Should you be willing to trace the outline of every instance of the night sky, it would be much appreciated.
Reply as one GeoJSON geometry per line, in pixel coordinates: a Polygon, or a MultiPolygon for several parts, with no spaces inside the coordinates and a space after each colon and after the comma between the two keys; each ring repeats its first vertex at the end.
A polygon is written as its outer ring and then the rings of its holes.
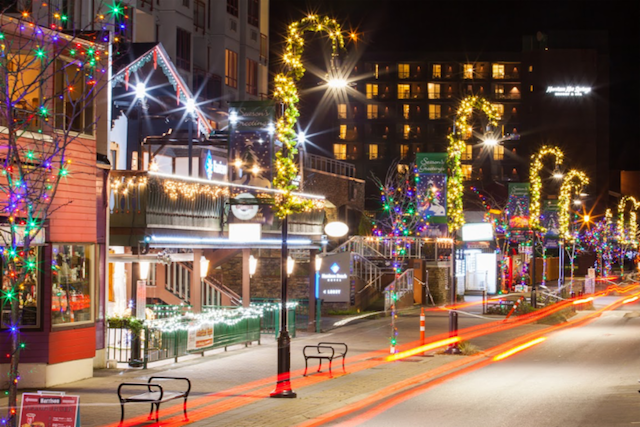
{"type": "MultiPolygon", "coordinates": [[[[611,125],[611,167],[615,169],[640,169],[637,160],[640,156],[640,138],[636,127],[640,117],[640,8],[635,2],[614,0],[604,1],[517,1],[470,1],[454,0],[442,1],[420,0],[270,0],[270,20],[272,54],[281,49],[285,25],[300,19],[310,11],[334,17],[348,30],[355,29],[362,37],[362,42],[368,51],[441,52],[521,52],[522,35],[535,35],[538,31],[587,30],[607,31],[609,36],[611,125]]],[[[272,57],[272,71],[278,71],[278,66],[272,57]]],[[[314,60],[305,56],[304,60],[314,60]]]]}

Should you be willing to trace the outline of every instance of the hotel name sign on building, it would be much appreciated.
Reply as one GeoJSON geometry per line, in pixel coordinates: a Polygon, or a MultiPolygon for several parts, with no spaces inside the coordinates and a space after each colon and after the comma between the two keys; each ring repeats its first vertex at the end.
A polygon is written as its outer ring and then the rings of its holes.
{"type": "Polygon", "coordinates": [[[552,94],[556,97],[583,97],[591,92],[591,87],[583,86],[548,86],[545,93],[552,94]]]}

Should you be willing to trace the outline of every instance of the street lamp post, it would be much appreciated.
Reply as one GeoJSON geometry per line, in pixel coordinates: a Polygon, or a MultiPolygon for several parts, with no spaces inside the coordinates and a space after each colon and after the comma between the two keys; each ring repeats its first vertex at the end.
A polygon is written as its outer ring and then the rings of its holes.
{"type": "Polygon", "coordinates": [[[309,15],[300,21],[288,25],[283,61],[285,67],[283,72],[277,74],[274,79],[274,100],[282,105],[282,112],[276,123],[277,140],[282,144],[282,150],[276,153],[276,172],[272,185],[281,191],[273,208],[275,215],[282,220],[282,236],[281,271],[282,280],[281,295],[281,327],[278,339],[278,374],[276,388],[269,396],[277,398],[293,398],[297,395],[292,391],[290,383],[290,339],[287,328],[287,271],[286,260],[288,256],[287,235],[288,216],[293,213],[307,211],[314,208],[312,200],[304,200],[292,193],[296,190],[295,180],[299,176],[295,157],[298,152],[296,145],[297,141],[295,129],[299,112],[296,106],[299,99],[296,82],[302,78],[305,71],[301,59],[304,48],[304,40],[302,36],[309,31],[316,33],[321,32],[329,35],[332,44],[333,56],[337,55],[338,49],[344,47],[343,33],[339,24],[333,19],[326,17],[322,19],[315,15],[309,15]]]}

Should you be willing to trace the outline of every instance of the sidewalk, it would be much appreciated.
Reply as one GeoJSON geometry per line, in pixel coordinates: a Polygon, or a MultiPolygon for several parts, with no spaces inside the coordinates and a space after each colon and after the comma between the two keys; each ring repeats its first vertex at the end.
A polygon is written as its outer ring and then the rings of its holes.
{"type": "MultiPolygon", "coordinates": [[[[49,389],[80,396],[81,408],[81,426],[86,427],[116,425],[120,417],[120,407],[116,392],[119,383],[145,381],[152,375],[181,376],[190,378],[192,384],[188,413],[193,426],[291,426],[364,398],[403,379],[428,372],[455,360],[463,360],[464,356],[437,355],[433,357],[418,356],[395,362],[383,362],[389,351],[390,317],[359,319],[325,333],[298,333],[291,345],[291,384],[298,397],[294,399],[270,399],[268,393],[274,389],[277,366],[277,346],[273,336],[264,335],[259,345],[231,347],[227,353],[223,350],[208,356],[148,369],[122,369],[96,370],[93,378],[49,389]],[[336,362],[333,367],[334,378],[330,378],[324,364],[322,373],[316,373],[316,365],[312,363],[307,377],[301,377],[304,369],[303,347],[321,341],[345,342],[349,346],[346,375],[342,374],[341,363],[336,362]]],[[[397,320],[399,345],[419,340],[419,308],[414,308],[400,314],[397,320]]],[[[482,350],[543,327],[539,325],[525,325],[474,339],[470,341],[482,350]]],[[[448,333],[448,311],[428,311],[426,315],[426,337],[448,333]]],[[[162,425],[181,425],[181,401],[173,401],[160,406],[160,421],[162,425]]],[[[481,316],[479,307],[468,310],[476,312],[469,315],[461,313],[459,317],[459,328],[479,325],[504,318],[500,316],[481,316]]],[[[125,410],[126,419],[145,416],[134,425],[153,424],[145,419],[149,408],[148,404],[127,404],[125,410]]],[[[6,406],[6,399],[0,399],[0,407],[6,406]]]]}

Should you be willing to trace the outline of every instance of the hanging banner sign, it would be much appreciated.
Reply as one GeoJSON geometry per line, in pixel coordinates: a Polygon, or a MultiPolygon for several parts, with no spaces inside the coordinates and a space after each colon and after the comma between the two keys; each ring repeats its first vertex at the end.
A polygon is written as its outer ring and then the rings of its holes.
{"type": "Polygon", "coordinates": [[[509,196],[508,204],[509,220],[509,227],[513,230],[524,230],[529,229],[530,223],[530,183],[509,183],[509,188],[508,192],[509,196]]]}
{"type": "Polygon", "coordinates": [[[559,245],[559,215],[558,200],[544,200],[541,219],[541,225],[547,230],[544,236],[544,246],[548,248],[557,248],[559,245]]]}
{"type": "Polygon", "coordinates": [[[446,192],[447,181],[446,172],[446,165],[447,153],[416,153],[416,165],[419,176],[417,187],[419,203],[417,209],[422,216],[427,218],[430,225],[425,234],[425,237],[447,237],[446,225],[447,223],[446,200],[447,195],[446,192]]]}
{"type": "Polygon", "coordinates": [[[63,393],[40,393],[23,393],[21,406],[19,426],[27,427],[80,427],[79,400],[79,396],[66,395],[63,393]]]}

